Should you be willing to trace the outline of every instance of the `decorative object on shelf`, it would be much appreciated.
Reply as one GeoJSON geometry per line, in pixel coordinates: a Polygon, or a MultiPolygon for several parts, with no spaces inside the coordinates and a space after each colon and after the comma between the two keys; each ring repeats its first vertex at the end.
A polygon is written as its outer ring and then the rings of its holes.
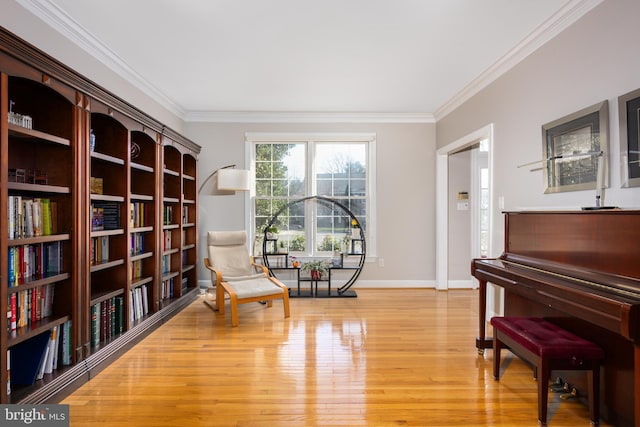
{"type": "Polygon", "coordinates": [[[640,123],[638,119],[640,116],[640,88],[618,97],[620,143],[621,169],[622,187],[635,187],[640,186],[640,123]]]}
{"type": "Polygon", "coordinates": [[[266,238],[270,240],[276,240],[278,237],[279,229],[274,225],[270,225],[266,230],[266,238]]]}
{"type": "Polygon", "coordinates": [[[338,254],[334,254],[334,256],[331,260],[331,267],[334,268],[342,268],[344,264],[344,254],[342,253],[336,253],[338,254]]]}
{"type": "Polygon", "coordinates": [[[292,268],[298,268],[300,265],[300,263],[295,256],[292,256],[290,257],[291,263],[292,268]]]}
{"type": "Polygon", "coordinates": [[[311,260],[313,261],[304,262],[301,267],[301,271],[308,271],[312,280],[318,280],[322,279],[323,274],[327,274],[329,269],[329,265],[327,260],[311,260]]]}
{"type": "Polygon", "coordinates": [[[17,169],[9,169],[8,172],[8,181],[10,182],[23,183],[27,183],[26,179],[27,173],[25,169],[19,168],[15,168],[17,169]]]}
{"type": "Polygon", "coordinates": [[[136,159],[140,154],[141,150],[141,147],[136,143],[132,141],[131,143],[131,147],[130,151],[131,159],[132,160],[136,159]]]}
{"type": "Polygon", "coordinates": [[[229,165],[215,170],[205,178],[198,191],[198,195],[201,193],[205,185],[211,179],[213,179],[213,185],[209,191],[205,192],[205,194],[216,195],[232,195],[239,191],[250,191],[250,177],[249,170],[235,169],[236,165],[229,165]]]}
{"type": "Polygon", "coordinates": [[[13,112],[12,109],[15,104],[15,101],[9,101],[8,123],[12,124],[28,129],[32,129],[32,117],[27,115],[23,115],[13,112]]]}
{"type": "Polygon", "coordinates": [[[90,131],[90,152],[94,152],[95,151],[96,137],[92,128],[90,131]]]}
{"type": "Polygon", "coordinates": [[[352,218],[351,223],[351,238],[354,239],[360,239],[361,233],[359,223],[356,218],[352,218]]]}

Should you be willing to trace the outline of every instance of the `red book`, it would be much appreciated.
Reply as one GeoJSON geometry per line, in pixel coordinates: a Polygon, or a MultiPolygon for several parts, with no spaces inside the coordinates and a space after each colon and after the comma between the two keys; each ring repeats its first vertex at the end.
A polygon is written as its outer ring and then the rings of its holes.
{"type": "Polygon", "coordinates": [[[17,329],[17,295],[16,293],[12,293],[10,297],[10,307],[11,311],[10,324],[10,330],[13,330],[12,331],[17,329]]]}

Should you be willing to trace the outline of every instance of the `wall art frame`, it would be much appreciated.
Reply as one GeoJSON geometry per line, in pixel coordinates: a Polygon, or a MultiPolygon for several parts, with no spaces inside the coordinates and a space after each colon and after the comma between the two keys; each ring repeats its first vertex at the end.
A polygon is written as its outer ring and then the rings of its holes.
{"type": "MultiPolygon", "coordinates": [[[[545,187],[545,193],[552,193],[595,189],[598,175],[598,158],[603,156],[605,172],[607,168],[609,129],[609,123],[608,100],[600,102],[548,123],[542,126],[543,172],[545,187]]],[[[604,187],[608,186],[607,174],[605,173],[604,187]]]]}
{"type": "Polygon", "coordinates": [[[640,88],[618,97],[619,126],[620,138],[620,158],[621,180],[621,187],[636,187],[640,186],[640,88]]]}

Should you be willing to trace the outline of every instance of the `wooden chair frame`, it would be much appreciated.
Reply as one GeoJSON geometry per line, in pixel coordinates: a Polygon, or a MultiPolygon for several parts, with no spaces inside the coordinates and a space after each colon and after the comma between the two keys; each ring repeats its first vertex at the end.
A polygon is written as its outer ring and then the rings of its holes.
{"type": "Polygon", "coordinates": [[[289,291],[287,287],[275,278],[270,276],[267,268],[254,262],[253,257],[249,256],[249,261],[251,265],[261,270],[265,275],[265,279],[269,280],[278,287],[281,288],[282,292],[254,297],[240,299],[229,283],[224,281],[222,272],[213,268],[208,258],[204,259],[205,267],[215,274],[216,278],[216,297],[214,305],[205,299],[205,303],[221,314],[225,314],[225,302],[224,293],[226,292],[230,298],[230,302],[232,321],[232,326],[237,327],[239,323],[238,316],[238,305],[253,302],[266,302],[268,307],[272,307],[274,299],[283,299],[284,317],[286,318],[290,317],[289,298],[289,291]]]}

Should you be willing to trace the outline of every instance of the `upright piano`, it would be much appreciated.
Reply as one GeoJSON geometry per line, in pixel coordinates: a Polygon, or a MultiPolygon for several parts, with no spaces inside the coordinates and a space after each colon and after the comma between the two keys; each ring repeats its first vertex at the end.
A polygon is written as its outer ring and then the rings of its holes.
{"type": "Polygon", "coordinates": [[[494,259],[474,259],[471,264],[472,275],[479,280],[479,335],[475,343],[480,352],[492,346],[492,340],[486,337],[486,302],[487,282],[504,288],[504,314],[512,316],[537,316],[544,317],[579,335],[601,345],[606,352],[601,377],[601,413],[607,421],[620,426],[640,426],[640,210],[616,210],[557,211],[518,211],[505,213],[505,242],[503,255],[494,259]]]}

